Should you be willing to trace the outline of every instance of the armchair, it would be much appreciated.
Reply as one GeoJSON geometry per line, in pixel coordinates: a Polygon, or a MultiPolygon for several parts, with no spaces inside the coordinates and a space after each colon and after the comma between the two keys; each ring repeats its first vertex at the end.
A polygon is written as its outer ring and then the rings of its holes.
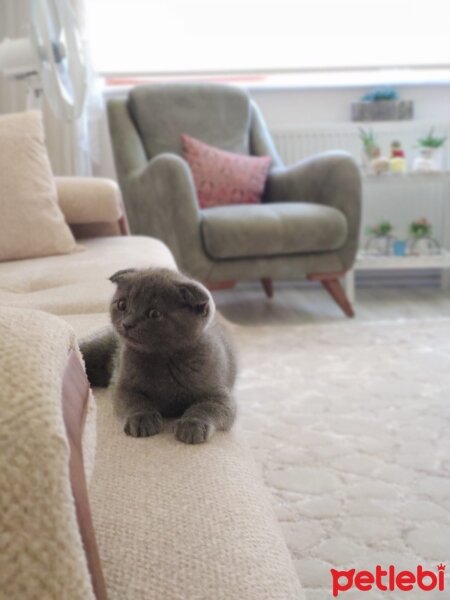
{"type": "Polygon", "coordinates": [[[108,103],[108,116],[116,168],[132,232],[157,237],[164,241],[172,251],[180,268],[213,288],[237,280],[261,280],[266,294],[272,296],[272,279],[296,279],[302,276],[322,283],[347,316],[353,316],[353,311],[339,280],[353,265],[358,244],[361,204],[361,180],[359,170],[352,157],[343,151],[323,153],[288,167],[284,166],[257,106],[243,90],[225,85],[193,84],[165,84],[134,87],[127,99],[114,99],[108,103]],[[183,132],[224,150],[243,154],[272,156],[272,164],[261,204],[237,205],[200,209],[190,168],[183,158],[180,137],[183,132]]]}

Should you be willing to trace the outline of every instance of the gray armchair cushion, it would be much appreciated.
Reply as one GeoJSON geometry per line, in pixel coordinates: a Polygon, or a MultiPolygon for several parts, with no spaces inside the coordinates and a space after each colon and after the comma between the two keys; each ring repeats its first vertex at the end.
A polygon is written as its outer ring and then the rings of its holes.
{"type": "Polygon", "coordinates": [[[211,208],[201,211],[201,231],[204,248],[207,254],[214,259],[261,257],[332,251],[341,247],[345,242],[347,235],[347,220],[341,211],[332,207],[310,203],[290,202],[290,203],[258,204],[249,204],[211,208]]]}
{"type": "Polygon", "coordinates": [[[248,95],[242,90],[229,86],[186,84],[168,84],[160,85],[138,86],[130,92],[128,104],[130,113],[143,141],[149,159],[161,153],[170,152],[182,155],[180,135],[184,133],[221,149],[242,154],[249,154],[249,133],[252,114],[248,95]]]}

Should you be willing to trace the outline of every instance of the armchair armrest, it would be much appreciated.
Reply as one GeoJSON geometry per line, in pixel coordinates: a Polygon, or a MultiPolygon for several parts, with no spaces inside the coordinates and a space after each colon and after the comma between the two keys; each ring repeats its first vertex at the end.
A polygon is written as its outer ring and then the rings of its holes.
{"type": "Polygon", "coordinates": [[[325,204],[343,212],[347,219],[348,231],[347,239],[343,247],[338,251],[344,271],[349,269],[353,264],[358,245],[361,215],[361,204],[362,188],[360,171],[353,157],[349,153],[337,151],[323,153],[309,158],[289,167],[273,169],[269,175],[265,193],[265,202],[279,202],[298,201],[325,204]]]}
{"type": "Polygon", "coordinates": [[[141,171],[132,175],[129,180],[127,209],[133,233],[151,235],[160,239],[170,248],[180,268],[199,273],[208,268],[208,262],[203,253],[200,236],[200,226],[201,216],[191,171],[187,163],[178,155],[170,153],[162,153],[151,159],[141,171]]]}
{"type": "Polygon", "coordinates": [[[108,222],[117,222],[124,214],[120,191],[117,185],[113,180],[89,177],[55,177],[59,204],[68,224],[74,224],[108,222]]]}

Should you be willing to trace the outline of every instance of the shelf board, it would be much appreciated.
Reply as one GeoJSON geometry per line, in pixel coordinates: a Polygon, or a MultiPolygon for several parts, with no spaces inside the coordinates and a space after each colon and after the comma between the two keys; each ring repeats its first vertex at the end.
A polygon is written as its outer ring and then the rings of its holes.
{"type": "Polygon", "coordinates": [[[438,171],[440,172],[421,173],[411,172],[399,174],[391,173],[386,173],[377,175],[366,173],[363,174],[363,181],[366,183],[380,183],[391,182],[397,184],[424,182],[430,183],[446,181],[445,182],[450,181],[450,171],[438,171]]]}
{"type": "Polygon", "coordinates": [[[375,255],[362,251],[358,253],[354,268],[356,270],[377,270],[400,269],[417,269],[450,268],[450,252],[446,250],[442,250],[440,254],[432,255],[401,256],[389,255],[375,255]]]}

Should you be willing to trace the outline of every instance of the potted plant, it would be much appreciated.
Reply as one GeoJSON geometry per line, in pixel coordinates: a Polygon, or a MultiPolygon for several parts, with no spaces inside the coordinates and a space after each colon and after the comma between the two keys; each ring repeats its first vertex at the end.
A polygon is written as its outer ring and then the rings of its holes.
{"type": "Polygon", "coordinates": [[[389,255],[391,252],[394,239],[393,233],[394,227],[389,221],[385,220],[376,225],[368,227],[366,231],[368,238],[366,245],[366,249],[368,252],[376,254],[389,255]]]}
{"type": "Polygon", "coordinates": [[[442,149],[446,141],[447,137],[438,137],[434,135],[434,128],[431,128],[428,134],[424,137],[418,140],[418,146],[420,154],[416,159],[414,163],[414,171],[419,172],[434,172],[442,170],[442,149]]]}
{"type": "Polygon", "coordinates": [[[399,99],[397,91],[389,86],[381,86],[363,95],[360,100],[352,103],[352,121],[385,121],[413,119],[413,102],[399,99]]]}
{"type": "Polygon", "coordinates": [[[370,159],[374,158],[379,152],[379,146],[377,145],[373,131],[370,129],[367,131],[360,127],[358,129],[359,133],[359,137],[363,145],[364,152],[367,158],[370,159]]]}
{"type": "Polygon", "coordinates": [[[410,236],[412,239],[410,246],[410,254],[440,254],[440,246],[436,239],[432,238],[432,224],[424,217],[416,220],[411,223],[409,229],[410,236]]]}
{"type": "Polygon", "coordinates": [[[387,158],[381,156],[380,149],[376,141],[373,131],[370,129],[367,131],[360,127],[359,130],[359,137],[363,145],[362,165],[369,173],[376,174],[380,174],[389,170],[389,162],[387,158]]]}

